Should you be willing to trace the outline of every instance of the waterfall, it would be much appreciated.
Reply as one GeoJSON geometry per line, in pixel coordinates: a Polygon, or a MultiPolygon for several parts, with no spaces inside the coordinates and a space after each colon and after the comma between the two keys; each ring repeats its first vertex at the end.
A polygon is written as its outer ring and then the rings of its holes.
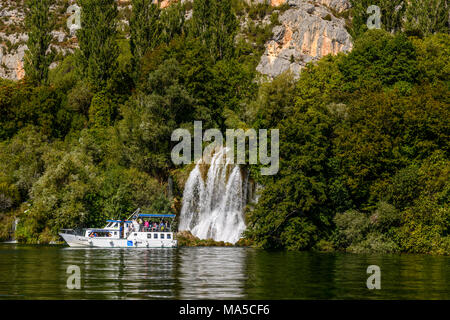
{"type": "Polygon", "coordinates": [[[223,241],[233,243],[238,241],[246,227],[245,224],[243,211],[246,204],[247,185],[248,177],[243,179],[239,165],[232,164],[226,157],[227,148],[220,147],[213,155],[207,172],[205,182],[202,176],[202,166],[205,166],[200,159],[195,167],[191,172],[185,185],[180,220],[179,230],[188,230],[195,236],[201,239],[211,238],[217,241],[223,241]]]}

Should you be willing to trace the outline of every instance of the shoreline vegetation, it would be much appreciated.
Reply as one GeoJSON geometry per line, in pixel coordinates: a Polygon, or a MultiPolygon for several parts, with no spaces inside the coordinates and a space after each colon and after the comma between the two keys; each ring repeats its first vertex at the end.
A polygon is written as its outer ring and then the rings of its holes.
{"type": "MultiPolygon", "coordinates": [[[[47,9],[53,0],[28,0],[27,5],[28,52],[25,57],[26,77],[20,81],[0,80],[0,241],[9,238],[13,222],[19,218],[14,237],[21,243],[48,243],[57,240],[60,228],[102,227],[108,218],[124,219],[138,207],[148,212],[180,214],[184,183],[192,166],[175,166],[171,160],[171,133],[180,127],[193,131],[194,121],[202,121],[203,128],[280,129],[280,170],[275,176],[260,176],[260,165],[247,165],[252,180],[263,186],[258,203],[249,205],[244,212],[247,229],[238,245],[251,245],[261,249],[341,251],[360,253],[393,253],[450,254],[450,99],[450,38],[448,26],[449,9],[447,5],[430,10],[423,4],[437,5],[437,0],[392,1],[374,0],[369,3],[381,6],[382,29],[367,30],[367,0],[352,0],[352,9],[339,15],[345,18],[354,42],[352,52],[329,55],[304,67],[298,79],[288,71],[269,81],[255,70],[282,12],[290,8],[274,8],[267,5],[248,6],[244,1],[195,0],[193,4],[175,4],[161,10],[149,0],[131,0],[134,9],[127,13],[129,29],[117,28],[118,10],[115,0],[80,0],[82,28],[77,35],[79,49],[65,56],[54,69],[49,69],[53,56],[48,47],[53,18],[47,9]],[[392,3],[405,5],[394,15],[390,14],[392,3]],[[192,18],[184,18],[192,10],[192,18]]],[[[181,233],[182,244],[191,245],[218,245],[210,240],[200,240],[187,233],[181,233]]]]}

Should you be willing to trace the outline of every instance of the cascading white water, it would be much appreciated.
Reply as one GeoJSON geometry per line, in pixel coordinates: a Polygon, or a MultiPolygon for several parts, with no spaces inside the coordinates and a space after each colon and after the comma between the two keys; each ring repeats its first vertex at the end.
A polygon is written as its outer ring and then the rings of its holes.
{"type": "Polygon", "coordinates": [[[231,164],[226,157],[227,148],[219,148],[212,157],[210,166],[207,173],[206,181],[203,180],[201,172],[201,160],[197,163],[195,167],[191,172],[185,185],[180,220],[179,230],[188,230],[194,235],[201,239],[206,239],[211,238],[217,241],[223,241],[233,243],[238,241],[246,227],[245,224],[243,210],[246,203],[246,193],[248,178],[243,180],[239,165],[231,164]]]}

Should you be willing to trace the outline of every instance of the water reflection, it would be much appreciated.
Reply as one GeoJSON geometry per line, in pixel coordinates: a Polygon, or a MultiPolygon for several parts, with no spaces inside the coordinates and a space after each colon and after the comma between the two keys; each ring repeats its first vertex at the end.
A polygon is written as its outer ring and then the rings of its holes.
{"type": "Polygon", "coordinates": [[[242,248],[225,248],[206,247],[202,248],[188,248],[184,249],[180,257],[179,279],[181,287],[179,297],[183,299],[234,299],[245,298],[244,286],[247,279],[247,275],[244,269],[247,252],[247,250],[242,248]]]}
{"type": "Polygon", "coordinates": [[[243,248],[216,248],[212,247],[169,249],[79,249],[59,247],[0,245],[0,299],[230,299],[450,299],[450,258],[420,255],[373,255],[325,254],[306,252],[273,252],[243,248]],[[381,267],[381,290],[370,290],[366,289],[366,267],[373,264],[381,267]],[[79,265],[81,273],[82,290],[71,290],[66,287],[68,275],[66,271],[69,265],[79,265]]]}
{"type": "Polygon", "coordinates": [[[177,264],[177,254],[175,250],[169,249],[116,249],[112,250],[102,249],[74,249],[68,248],[69,256],[79,257],[83,282],[82,286],[87,296],[84,298],[101,299],[172,299],[176,298],[175,287],[177,281],[175,276],[177,264]]]}

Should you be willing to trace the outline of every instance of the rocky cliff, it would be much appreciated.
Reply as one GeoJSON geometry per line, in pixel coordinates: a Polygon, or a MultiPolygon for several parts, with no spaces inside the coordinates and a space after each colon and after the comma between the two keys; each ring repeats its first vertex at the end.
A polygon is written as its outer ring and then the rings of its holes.
{"type": "MultiPolygon", "coordinates": [[[[244,0],[251,4],[268,3],[275,7],[282,5],[290,7],[279,16],[280,24],[273,29],[273,36],[266,44],[266,49],[257,68],[259,72],[272,78],[289,69],[298,77],[301,70],[308,62],[317,60],[326,55],[351,50],[352,46],[351,38],[345,28],[345,19],[336,16],[350,8],[349,0],[244,0]]],[[[20,79],[24,77],[23,63],[24,55],[27,48],[26,43],[28,38],[24,30],[24,0],[0,0],[0,77],[11,79],[20,79]]],[[[71,32],[66,23],[71,13],[67,13],[67,7],[76,0],[63,1],[59,0],[53,9],[59,14],[59,22],[56,29],[53,33],[54,39],[52,47],[63,54],[77,47],[76,39],[71,32]]],[[[130,7],[130,0],[118,0],[119,8],[130,7]]],[[[177,0],[165,0],[159,3],[162,7],[166,7],[177,0]]]]}
{"type": "Polygon", "coordinates": [[[350,36],[345,27],[345,19],[336,17],[334,14],[341,13],[350,8],[349,0],[318,0],[314,1],[298,0],[280,0],[276,3],[283,2],[289,4],[290,8],[283,13],[279,18],[281,25],[276,26],[273,30],[273,37],[266,44],[266,49],[257,68],[259,72],[272,78],[289,69],[293,72],[295,76],[298,76],[302,68],[309,62],[317,60],[326,55],[331,54],[336,54],[343,51],[349,51],[352,47],[352,41],[350,36]]]}

